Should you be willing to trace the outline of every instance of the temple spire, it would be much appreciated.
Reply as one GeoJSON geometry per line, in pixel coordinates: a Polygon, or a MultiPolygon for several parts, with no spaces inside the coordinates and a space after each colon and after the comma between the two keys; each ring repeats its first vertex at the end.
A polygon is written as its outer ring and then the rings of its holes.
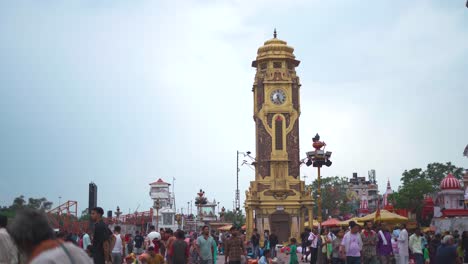
{"type": "Polygon", "coordinates": [[[276,40],[277,37],[277,33],[276,28],[274,28],[274,32],[273,35],[276,40]]]}

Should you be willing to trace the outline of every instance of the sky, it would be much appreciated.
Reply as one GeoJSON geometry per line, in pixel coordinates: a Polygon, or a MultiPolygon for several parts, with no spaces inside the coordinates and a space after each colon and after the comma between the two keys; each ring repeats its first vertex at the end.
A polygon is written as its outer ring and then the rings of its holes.
{"type": "MultiPolygon", "coordinates": [[[[9,205],[16,196],[45,197],[58,205],[59,199],[77,201],[79,213],[87,207],[88,184],[92,181],[98,185],[98,204],[106,210],[145,211],[151,207],[148,184],[160,178],[171,183],[175,177],[176,207],[185,209],[201,187],[210,200],[215,199],[228,209],[232,208],[236,185],[236,151],[255,151],[252,85],[256,69],[250,67],[259,46],[272,37],[273,28],[277,29],[279,37],[295,48],[295,56],[302,62],[296,70],[301,79],[300,156],[311,149],[311,138],[318,132],[332,153],[333,166],[322,170],[322,176],[352,176],[353,171],[363,176],[375,168],[380,189],[384,191],[387,179],[397,189],[403,170],[424,167],[429,163],[450,161],[460,167],[468,167],[468,160],[461,155],[468,140],[467,104],[468,100],[468,11],[463,0],[443,1],[395,0],[373,1],[282,1],[278,0],[224,1],[138,0],[26,1],[0,1],[0,205],[9,205]]],[[[243,165],[240,172],[241,202],[254,174],[252,168],[243,165]]],[[[317,176],[314,169],[302,166],[301,173],[309,184],[317,176]]]]}

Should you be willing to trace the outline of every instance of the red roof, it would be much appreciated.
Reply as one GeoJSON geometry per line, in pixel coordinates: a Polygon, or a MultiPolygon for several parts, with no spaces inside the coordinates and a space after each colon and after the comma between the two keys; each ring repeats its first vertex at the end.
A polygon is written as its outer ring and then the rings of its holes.
{"type": "Polygon", "coordinates": [[[446,209],[441,211],[443,216],[446,217],[463,216],[468,216],[468,210],[464,209],[446,209]]]}
{"type": "Polygon", "coordinates": [[[165,184],[170,185],[170,184],[165,182],[160,178],[155,182],[148,184],[151,185],[156,184],[167,185],[165,184]]]}
{"type": "Polygon", "coordinates": [[[442,181],[440,185],[441,190],[457,190],[461,189],[461,185],[460,183],[452,174],[448,174],[442,181]]]}

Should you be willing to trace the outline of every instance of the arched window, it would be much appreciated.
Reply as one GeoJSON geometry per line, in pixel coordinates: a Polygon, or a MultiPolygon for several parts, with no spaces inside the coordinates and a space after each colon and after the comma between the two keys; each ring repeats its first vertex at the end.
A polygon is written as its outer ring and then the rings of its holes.
{"type": "Polygon", "coordinates": [[[281,116],[277,116],[275,120],[275,149],[278,150],[283,150],[283,119],[281,116]]]}

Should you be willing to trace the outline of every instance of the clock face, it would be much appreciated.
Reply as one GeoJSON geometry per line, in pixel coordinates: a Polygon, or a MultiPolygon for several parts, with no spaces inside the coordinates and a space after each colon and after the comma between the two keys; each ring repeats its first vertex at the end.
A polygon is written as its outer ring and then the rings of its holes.
{"type": "Polygon", "coordinates": [[[274,104],[279,105],[283,104],[285,102],[286,98],[285,92],[283,90],[279,89],[274,91],[271,93],[271,100],[274,104]]]}

